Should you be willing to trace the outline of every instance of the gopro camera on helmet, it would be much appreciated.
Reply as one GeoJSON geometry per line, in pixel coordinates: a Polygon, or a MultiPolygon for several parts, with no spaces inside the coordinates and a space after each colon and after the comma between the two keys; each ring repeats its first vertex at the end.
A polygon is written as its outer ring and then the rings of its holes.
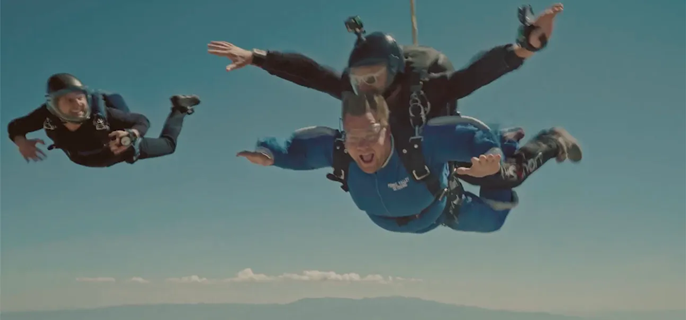
{"type": "Polygon", "coordinates": [[[365,33],[363,23],[360,17],[358,16],[351,16],[345,21],[345,25],[348,31],[349,32],[357,34],[359,36],[365,33]]]}

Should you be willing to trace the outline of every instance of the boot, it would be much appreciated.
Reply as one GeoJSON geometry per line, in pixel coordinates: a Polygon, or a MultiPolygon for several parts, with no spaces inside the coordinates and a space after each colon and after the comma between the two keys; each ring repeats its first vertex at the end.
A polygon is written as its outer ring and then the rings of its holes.
{"type": "Polygon", "coordinates": [[[200,100],[198,96],[194,95],[175,95],[170,98],[172,105],[172,110],[178,110],[189,115],[194,113],[194,107],[199,104],[200,104],[200,100]]]}
{"type": "Polygon", "coordinates": [[[555,158],[558,163],[563,162],[568,159],[576,163],[582,160],[582,150],[577,140],[563,128],[559,127],[555,127],[550,129],[542,131],[518,150],[513,158],[508,160],[503,167],[503,171],[506,176],[512,177],[516,175],[519,181],[518,185],[546,162],[551,159],[555,158]]]}
{"type": "Polygon", "coordinates": [[[516,152],[515,157],[519,157],[526,161],[529,161],[535,158],[540,159],[542,164],[552,158],[556,158],[557,162],[563,162],[567,159],[573,162],[579,162],[582,158],[582,150],[577,140],[563,128],[559,127],[555,127],[550,129],[542,131],[530,141],[523,146],[516,152]]]}
{"type": "Polygon", "coordinates": [[[534,172],[549,160],[555,158],[558,163],[568,159],[573,162],[579,162],[582,158],[582,151],[580,146],[576,139],[572,136],[563,128],[556,127],[551,129],[542,131],[532,139],[516,151],[513,157],[507,157],[502,166],[500,174],[479,178],[459,175],[460,179],[470,184],[490,188],[501,188],[505,189],[518,187],[522,183],[534,172]]]}
{"type": "Polygon", "coordinates": [[[581,162],[583,156],[581,147],[577,140],[563,128],[559,127],[555,127],[551,129],[552,134],[556,137],[557,141],[561,148],[560,153],[557,157],[557,161],[558,163],[562,162],[567,159],[575,163],[581,162]]]}

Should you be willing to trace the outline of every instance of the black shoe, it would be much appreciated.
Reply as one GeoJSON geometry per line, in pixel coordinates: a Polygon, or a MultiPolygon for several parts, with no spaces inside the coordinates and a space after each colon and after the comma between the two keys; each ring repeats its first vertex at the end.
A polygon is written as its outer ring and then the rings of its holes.
{"type": "Polygon", "coordinates": [[[559,152],[556,158],[557,162],[562,162],[568,159],[573,162],[577,162],[581,161],[583,156],[581,147],[576,138],[575,138],[568,132],[563,128],[559,127],[555,127],[550,129],[549,133],[555,137],[557,142],[559,146],[559,152]]]}
{"type": "MultiPolygon", "coordinates": [[[[503,183],[511,188],[518,186],[548,161],[552,159],[556,159],[558,163],[568,159],[573,162],[579,162],[582,158],[582,151],[580,146],[576,139],[564,129],[560,127],[555,127],[540,132],[532,139],[525,144],[516,152],[512,158],[506,158],[501,173],[502,181],[495,181],[491,183],[500,187],[497,183],[503,183]]],[[[482,182],[481,186],[485,186],[482,182]]]]}
{"type": "Polygon", "coordinates": [[[194,95],[175,95],[170,98],[172,105],[172,109],[177,109],[190,115],[190,114],[194,113],[194,107],[201,102],[198,96],[194,95]]]}

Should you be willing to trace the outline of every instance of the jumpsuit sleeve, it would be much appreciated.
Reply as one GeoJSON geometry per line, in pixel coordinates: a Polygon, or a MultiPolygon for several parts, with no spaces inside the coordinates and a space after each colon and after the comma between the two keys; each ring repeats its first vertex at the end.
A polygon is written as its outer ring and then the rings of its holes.
{"type": "Polygon", "coordinates": [[[507,45],[499,46],[493,48],[487,52],[478,54],[469,66],[451,73],[443,73],[431,76],[428,86],[436,88],[437,92],[441,92],[446,102],[464,98],[480,88],[517,69],[524,63],[524,59],[516,55],[511,44],[507,45]]]}
{"type": "Polygon", "coordinates": [[[112,130],[136,129],[139,133],[140,137],[144,137],[150,127],[150,123],[148,118],[144,115],[137,113],[130,113],[119,110],[113,108],[107,107],[106,111],[108,115],[108,121],[112,130]]]}
{"type": "Polygon", "coordinates": [[[312,59],[300,53],[290,53],[275,51],[268,51],[266,57],[261,61],[255,64],[273,75],[296,84],[328,94],[340,100],[343,91],[350,91],[350,85],[346,75],[343,76],[332,68],[321,65],[312,59]]]}
{"type": "Polygon", "coordinates": [[[423,132],[425,148],[428,148],[424,152],[428,154],[430,159],[434,162],[442,163],[451,161],[464,162],[470,162],[472,157],[477,157],[484,154],[500,154],[504,159],[499,140],[498,135],[492,131],[480,129],[470,124],[455,122],[461,117],[457,116],[446,116],[433,119],[427,123],[423,132]]]}
{"type": "Polygon", "coordinates": [[[37,131],[43,128],[43,125],[46,119],[49,115],[46,105],[42,105],[27,115],[23,117],[17,118],[13,120],[9,123],[7,128],[8,132],[8,136],[12,142],[18,137],[25,137],[26,134],[37,131]]]}
{"type": "Polygon", "coordinates": [[[337,130],[327,127],[308,127],[296,131],[287,139],[279,139],[271,137],[259,139],[256,145],[255,151],[261,152],[270,157],[274,160],[274,166],[285,169],[301,171],[306,170],[312,170],[329,167],[333,166],[333,146],[336,136],[337,130]]]}

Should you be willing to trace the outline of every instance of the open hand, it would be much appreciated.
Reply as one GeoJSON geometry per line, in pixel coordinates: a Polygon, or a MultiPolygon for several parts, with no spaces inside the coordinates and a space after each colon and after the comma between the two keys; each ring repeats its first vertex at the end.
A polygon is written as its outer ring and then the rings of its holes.
{"type": "Polygon", "coordinates": [[[264,166],[269,166],[273,165],[274,161],[273,159],[265,154],[260,152],[250,151],[242,151],[237,154],[237,157],[243,157],[247,159],[252,163],[264,166]]]}
{"type": "Polygon", "coordinates": [[[487,176],[495,174],[500,171],[501,164],[500,163],[501,157],[499,154],[495,155],[491,154],[489,155],[482,155],[478,158],[474,157],[471,160],[472,166],[469,168],[461,167],[457,168],[458,174],[462,175],[466,175],[478,178],[487,176]]]}
{"type": "Polygon", "coordinates": [[[22,137],[18,137],[14,141],[18,148],[20,153],[27,163],[32,160],[35,162],[45,160],[46,156],[44,152],[35,145],[40,144],[45,145],[44,141],[40,139],[26,139],[22,137]]]}
{"type": "Polygon", "coordinates": [[[211,41],[208,45],[208,53],[218,56],[228,58],[233,62],[227,66],[225,71],[230,71],[238,69],[251,64],[253,60],[253,54],[252,52],[236,46],[228,42],[224,41],[211,41]]]}
{"type": "Polygon", "coordinates": [[[533,23],[533,25],[538,26],[539,28],[531,32],[530,36],[528,40],[531,46],[535,48],[541,48],[541,43],[539,39],[542,34],[545,34],[547,39],[550,39],[553,31],[554,25],[554,21],[557,15],[564,10],[563,4],[557,3],[547,9],[537,17],[533,23]]]}

